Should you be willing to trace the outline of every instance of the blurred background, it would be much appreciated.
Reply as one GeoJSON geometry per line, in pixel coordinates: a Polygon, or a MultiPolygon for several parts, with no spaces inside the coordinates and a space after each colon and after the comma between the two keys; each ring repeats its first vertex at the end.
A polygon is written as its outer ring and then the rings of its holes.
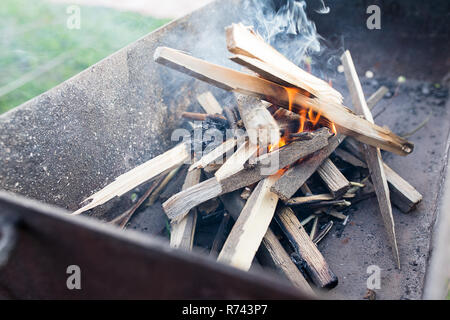
{"type": "Polygon", "coordinates": [[[157,28],[206,4],[212,0],[166,0],[162,1],[152,0],[2,0],[0,8],[0,42],[2,50],[0,52],[0,114],[44,92],[71,77],[121,48],[129,44],[157,28]],[[77,15],[81,18],[77,22],[77,15]]]}

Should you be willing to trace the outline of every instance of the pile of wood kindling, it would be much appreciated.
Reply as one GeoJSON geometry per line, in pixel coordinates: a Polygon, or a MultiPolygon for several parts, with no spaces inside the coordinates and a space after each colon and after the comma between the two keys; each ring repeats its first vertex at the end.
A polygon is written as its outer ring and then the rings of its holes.
{"type": "MultiPolygon", "coordinates": [[[[171,246],[191,250],[195,233],[198,206],[212,199],[220,199],[228,213],[235,221],[231,231],[224,235],[223,220],[213,247],[218,253],[218,261],[246,270],[250,267],[259,248],[263,260],[279,269],[296,285],[310,291],[305,275],[319,288],[331,288],[337,284],[337,278],[315,245],[331,230],[336,219],[345,225],[348,219],[346,212],[352,204],[373,195],[377,197],[380,211],[393,251],[396,263],[400,267],[391,202],[407,213],[423,198],[416,190],[382,161],[380,148],[403,156],[412,152],[413,144],[374,123],[370,110],[387,92],[382,88],[366,101],[349,52],[345,52],[341,58],[355,112],[342,105],[342,96],[326,82],[306,72],[288,60],[246,26],[234,24],[226,29],[228,51],[234,54],[231,60],[249,69],[252,73],[245,73],[203,61],[177,50],[161,47],[155,51],[154,60],[221,88],[236,92],[236,108],[222,108],[209,91],[198,98],[206,113],[183,113],[184,118],[193,120],[226,122],[235,134],[207,154],[197,157],[187,171],[182,190],[163,203],[164,210],[171,223],[171,246]],[[340,171],[344,162],[346,167],[344,174],[340,171]]],[[[154,185],[145,195],[155,198],[159,193],[154,191],[167,183],[179,167],[191,158],[191,144],[183,143],[120,176],[113,182],[87,199],[85,205],[73,214],[81,213],[129,191],[143,183],[156,178],[154,185]]],[[[123,227],[141,203],[119,217],[123,227]]]]}

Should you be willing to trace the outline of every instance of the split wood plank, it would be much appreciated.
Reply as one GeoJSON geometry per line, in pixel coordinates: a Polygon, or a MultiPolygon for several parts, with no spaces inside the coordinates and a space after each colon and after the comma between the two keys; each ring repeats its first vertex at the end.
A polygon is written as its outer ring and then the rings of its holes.
{"type": "Polygon", "coordinates": [[[88,203],[71,214],[76,215],[91,209],[108,201],[117,196],[120,196],[136,187],[160,174],[184,163],[190,158],[190,149],[188,143],[182,143],[158,156],[119,176],[111,183],[86,199],[83,203],[88,203]]]}
{"type": "Polygon", "coordinates": [[[241,59],[251,60],[252,59],[260,62],[258,70],[253,70],[262,75],[269,76],[274,83],[278,80],[285,85],[298,87],[311,93],[317,97],[333,101],[338,104],[342,102],[342,95],[327,83],[302,69],[289,60],[283,55],[268,44],[250,28],[240,24],[233,24],[226,28],[226,38],[228,50],[234,54],[241,55],[241,59]],[[264,69],[269,67],[269,70],[264,69]]]}
{"type": "MultiPolygon", "coordinates": [[[[415,209],[420,202],[422,201],[423,197],[409,182],[404,179],[397,173],[392,169],[385,163],[383,163],[386,176],[391,194],[391,199],[392,203],[404,213],[408,213],[415,209]]],[[[361,144],[357,141],[351,138],[350,138],[345,141],[345,146],[357,159],[363,160],[364,157],[361,151],[361,144]]]]}
{"type": "Polygon", "coordinates": [[[338,282],[338,279],[331,269],[321,253],[298,220],[291,208],[282,206],[276,213],[275,218],[295,251],[305,263],[305,268],[307,273],[311,279],[318,287],[330,289],[336,286],[338,282]]]}
{"type": "Polygon", "coordinates": [[[200,169],[204,168],[210,164],[219,161],[223,161],[223,156],[227,157],[228,153],[233,152],[238,140],[234,138],[230,138],[214,149],[205,155],[202,156],[200,160],[197,161],[190,166],[189,171],[196,169],[200,169]]]}
{"type": "MultiPolygon", "coordinates": [[[[372,181],[378,201],[381,214],[389,239],[397,266],[400,270],[400,261],[395,229],[395,224],[393,216],[388,185],[381,156],[380,149],[375,147],[366,145],[364,148],[365,150],[366,162],[370,172],[372,181]]],[[[341,57],[347,82],[354,107],[361,114],[369,121],[374,123],[373,117],[366,103],[364,95],[350,52],[347,49],[341,57]]]]}
{"type": "Polygon", "coordinates": [[[282,86],[262,78],[210,63],[176,50],[165,47],[159,47],[155,50],[154,59],[157,62],[226,90],[238,92],[257,97],[262,100],[266,100],[285,108],[297,110],[304,109],[311,109],[315,112],[321,113],[326,119],[332,119],[338,131],[344,134],[353,136],[362,142],[375,146],[400,155],[406,155],[412,152],[413,144],[393,133],[388,129],[373,124],[357,116],[341,105],[316,98],[310,98],[300,93],[289,90],[282,86]]]}
{"type": "Polygon", "coordinates": [[[222,108],[214,96],[210,91],[208,91],[204,93],[197,96],[197,100],[203,108],[205,112],[212,115],[213,114],[222,114],[223,109],[222,108]]]}
{"type": "Polygon", "coordinates": [[[399,208],[402,212],[407,213],[412,211],[422,200],[422,195],[410,184],[387,165],[385,163],[383,167],[389,184],[391,199],[395,206],[399,208]]]}
{"type": "Polygon", "coordinates": [[[356,167],[367,168],[367,167],[366,163],[365,163],[350,153],[340,148],[337,148],[335,151],[336,156],[337,156],[344,161],[356,167]]]}
{"type": "Polygon", "coordinates": [[[270,191],[270,188],[280,175],[276,174],[260,181],[252,193],[232,229],[218,257],[218,261],[223,263],[228,264],[246,271],[249,269],[257,251],[273,217],[276,207],[278,201],[278,197],[270,191]]]}
{"type": "Polygon", "coordinates": [[[330,133],[327,128],[321,128],[314,132],[314,136],[312,140],[304,141],[295,141],[279,149],[256,158],[256,163],[252,169],[245,169],[219,182],[215,177],[207,180],[197,185],[182,191],[174,195],[162,204],[165,211],[170,220],[177,220],[183,217],[186,212],[192,208],[210,199],[226,193],[231,192],[259,181],[266,177],[274,174],[280,169],[292,164],[299,159],[307,156],[327,146],[330,133]]]}
{"type": "Polygon", "coordinates": [[[274,185],[271,190],[279,196],[281,200],[286,201],[290,199],[298,190],[317,170],[321,163],[327,159],[330,155],[339,145],[343,140],[346,137],[342,135],[337,135],[330,139],[328,146],[318,151],[314,154],[287,170],[284,174],[274,185]]]}
{"type": "MultiPolygon", "coordinates": [[[[196,208],[192,208],[179,222],[171,221],[170,246],[174,248],[179,248],[188,251],[192,250],[194,236],[195,232],[197,217],[197,212],[196,208]]],[[[201,169],[196,169],[192,171],[188,171],[182,189],[184,190],[197,184],[200,182],[201,173],[201,169]]]]}
{"type": "Polygon", "coordinates": [[[250,141],[253,145],[257,145],[260,147],[265,147],[269,145],[276,145],[280,139],[280,129],[276,121],[267,109],[267,102],[264,102],[254,97],[236,93],[237,104],[241,118],[243,121],[250,141]]]}
{"type": "Polygon", "coordinates": [[[374,108],[377,103],[389,92],[389,89],[385,86],[381,86],[378,90],[371,95],[367,100],[367,105],[370,110],[374,108]]]}
{"type": "Polygon", "coordinates": [[[227,159],[223,165],[216,171],[215,176],[219,182],[226,178],[244,169],[244,165],[248,159],[256,153],[258,149],[258,146],[253,144],[249,141],[245,141],[236,151],[233,155],[227,159]]]}
{"type": "Polygon", "coordinates": [[[335,197],[331,194],[319,194],[315,195],[312,195],[300,197],[296,197],[292,198],[287,201],[286,200],[286,205],[293,205],[308,204],[315,203],[319,201],[330,201],[335,199],[335,197]]]}
{"type": "Polygon", "coordinates": [[[324,160],[318,168],[317,171],[319,175],[333,196],[337,198],[346,193],[350,186],[349,182],[332,161],[328,158],[328,159],[324,160]]]}

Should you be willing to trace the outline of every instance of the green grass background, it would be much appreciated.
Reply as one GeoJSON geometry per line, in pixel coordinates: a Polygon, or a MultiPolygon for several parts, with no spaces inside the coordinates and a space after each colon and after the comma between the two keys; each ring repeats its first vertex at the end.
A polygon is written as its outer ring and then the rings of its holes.
{"type": "Polygon", "coordinates": [[[0,96],[0,114],[44,92],[90,66],[112,53],[125,46],[169,21],[165,19],[156,19],[134,13],[117,11],[112,9],[95,7],[81,6],[81,29],[68,29],[66,25],[69,14],[65,12],[69,4],[57,4],[40,0],[2,0],[0,7],[0,43],[2,50],[0,50],[0,88],[48,63],[63,54],[68,56],[63,62],[11,92],[0,96]]]}

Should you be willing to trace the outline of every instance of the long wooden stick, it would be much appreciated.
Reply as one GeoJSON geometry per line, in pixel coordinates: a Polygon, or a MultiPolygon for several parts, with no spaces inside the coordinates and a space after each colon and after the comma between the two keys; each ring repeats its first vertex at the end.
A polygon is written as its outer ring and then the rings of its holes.
{"type": "Polygon", "coordinates": [[[164,47],[160,47],[155,50],[154,61],[160,63],[226,90],[238,92],[272,102],[284,108],[298,110],[306,108],[320,113],[325,117],[334,122],[338,130],[344,134],[353,136],[363,142],[405,156],[413,151],[413,144],[393,133],[388,129],[377,126],[357,116],[341,105],[316,98],[310,98],[296,91],[288,90],[282,86],[261,78],[217,65],[198,59],[176,50],[164,47]]]}
{"type": "Polygon", "coordinates": [[[121,175],[113,182],[83,201],[86,205],[71,214],[79,214],[104,203],[117,196],[121,196],[122,195],[143,183],[164,172],[182,164],[190,158],[189,144],[180,144],[175,147],[156,157],[121,175]]]}
{"type": "Polygon", "coordinates": [[[250,267],[256,253],[273,217],[278,200],[278,197],[270,191],[270,187],[279,177],[279,175],[273,175],[259,182],[259,183],[252,193],[232,229],[218,257],[218,261],[247,271],[250,267]]]}
{"type": "MultiPolygon", "coordinates": [[[[384,224],[390,241],[397,266],[400,268],[400,261],[395,231],[395,225],[392,210],[388,185],[381,156],[380,149],[375,147],[366,145],[365,148],[366,162],[368,166],[377,197],[384,224]]],[[[344,71],[354,107],[361,114],[369,121],[373,123],[374,121],[371,113],[366,103],[364,95],[350,52],[348,50],[344,52],[341,58],[344,67],[344,71]]]]}
{"type": "Polygon", "coordinates": [[[163,207],[169,219],[176,220],[182,218],[187,211],[196,206],[210,199],[255,183],[270,175],[275,174],[279,169],[283,168],[308,155],[328,145],[328,140],[330,133],[327,128],[322,128],[314,132],[313,140],[303,141],[295,141],[282,148],[256,158],[256,165],[251,169],[246,169],[226,178],[219,182],[215,177],[207,180],[197,185],[182,191],[174,195],[163,203],[163,207]]]}

